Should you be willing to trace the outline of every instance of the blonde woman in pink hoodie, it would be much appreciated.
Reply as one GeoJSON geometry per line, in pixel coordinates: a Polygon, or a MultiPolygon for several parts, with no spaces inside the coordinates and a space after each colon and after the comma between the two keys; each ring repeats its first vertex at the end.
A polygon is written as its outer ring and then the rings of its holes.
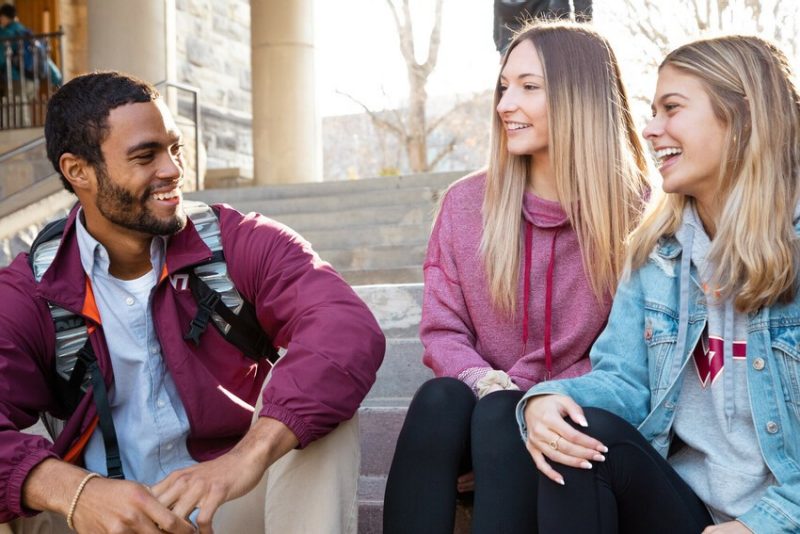
{"type": "Polygon", "coordinates": [[[540,381],[580,375],[589,371],[588,349],[605,324],[611,300],[624,260],[625,237],[637,222],[647,190],[645,154],[634,127],[615,56],[607,41],[585,25],[562,23],[534,23],[515,37],[505,55],[496,88],[491,151],[487,169],[455,182],[443,198],[430,240],[424,268],[425,285],[421,338],[425,348],[424,361],[438,377],[424,384],[414,397],[398,441],[385,495],[384,532],[452,533],[457,495],[474,491],[473,533],[529,533],[535,529],[537,472],[520,436],[513,410],[525,391],[540,381]]]}

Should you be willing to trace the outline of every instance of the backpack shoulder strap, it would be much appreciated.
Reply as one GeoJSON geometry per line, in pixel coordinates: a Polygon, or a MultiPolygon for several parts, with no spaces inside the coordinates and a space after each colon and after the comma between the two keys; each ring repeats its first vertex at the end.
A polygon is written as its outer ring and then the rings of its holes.
{"type": "Polygon", "coordinates": [[[184,209],[194,225],[200,237],[212,252],[212,258],[207,262],[194,267],[189,274],[189,286],[198,305],[198,310],[184,338],[199,345],[200,339],[210,320],[222,336],[248,357],[255,360],[266,358],[273,364],[277,361],[279,355],[272,342],[259,323],[252,305],[244,299],[235,287],[229,276],[221,239],[218,215],[215,209],[202,202],[184,201],[184,209]]]}
{"type": "MultiPolygon", "coordinates": [[[[49,308],[55,331],[55,363],[58,377],[55,394],[59,397],[67,412],[72,413],[79,403],[83,393],[92,385],[93,395],[106,451],[107,477],[121,479],[124,475],[118,443],[108,400],[108,393],[93,350],[84,319],[68,310],[48,302],[49,308]]],[[[52,263],[61,241],[67,218],[63,218],[47,224],[37,236],[31,246],[28,260],[37,283],[41,281],[42,277],[52,263]]],[[[48,414],[43,414],[42,419],[54,440],[64,425],[48,414]]]]}

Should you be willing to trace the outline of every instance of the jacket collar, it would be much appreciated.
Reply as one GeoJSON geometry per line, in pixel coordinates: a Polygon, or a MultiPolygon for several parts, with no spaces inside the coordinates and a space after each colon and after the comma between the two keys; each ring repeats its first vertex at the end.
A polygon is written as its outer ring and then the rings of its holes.
{"type": "MultiPolygon", "coordinates": [[[[52,263],[38,285],[37,294],[48,301],[75,312],[82,312],[86,303],[87,289],[86,276],[82,266],[76,231],[76,218],[79,211],[77,202],[68,215],[61,242],[52,263]]],[[[167,244],[165,263],[159,281],[190,266],[200,264],[212,258],[211,250],[207,247],[197,232],[192,222],[189,218],[184,229],[170,237],[167,244]]]]}

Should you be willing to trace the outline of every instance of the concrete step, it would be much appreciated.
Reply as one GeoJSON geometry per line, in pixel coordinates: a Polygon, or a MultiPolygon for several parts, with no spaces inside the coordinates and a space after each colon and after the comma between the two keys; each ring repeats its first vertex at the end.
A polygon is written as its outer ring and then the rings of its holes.
{"type": "Polygon", "coordinates": [[[387,339],[387,347],[383,363],[377,374],[376,382],[364,401],[364,406],[377,408],[388,407],[405,407],[421,384],[433,377],[432,371],[422,364],[423,347],[418,337],[419,324],[421,317],[423,293],[423,284],[381,284],[383,285],[357,286],[353,289],[372,311],[387,339]]]}
{"type": "Polygon", "coordinates": [[[411,188],[357,191],[334,195],[328,195],[297,197],[278,199],[251,197],[245,200],[231,202],[232,206],[238,210],[245,213],[253,211],[273,217],[278,217],[283,213],[331,212],[366,206],[380,206],[400,204],[435,204],[438,199],[439,190],[431,187],[417,187],[411,188]]]}
{"type": "Polygon", "coordinates": [[[378,408],[362,407],[359,412],[360,439],[362,446],[360,475],[365,476],[386,476],[389,471],[397,440],[399,434],[406,416],[407,407],[395,407],[378,408]]]}
{"type": "Polygon", "coordinates": [[[281,199],[333,195],[344,195],[354,192],[361,192],[371,190],[384,190],[420,187],[429,187],[443,191],[448,185],[466,174],[466,172],[447,172],[385,177],[379,177],[348,181],[338,181],[246,187],[231,189],[209,189],[188,194],[187,198],[197,199],[208,203],[225,202],[233,204],[239,201],[247,201],[255,199],[281,199]]]}
{"type": "Polygon", "coordinates": [[[414,224],[430,224],[433,217],[433,209],[432,205],[414,204],[375,207],[367,206],[334,212],[322,213],[315,212],[303,213],[286,213],[272,218],[292,228],[302,234],[310,230],[314,230],[360,226],[393,224],[397,225],[414,224]]]}
{"type": "Polygon", "coordinates": [[[377,269],[363,270],[359,269],[351,270],[343,270],[339,272],[349,284],[354,286],[358,285],[379,284],[385,283],[394,284],[421,283],[423,279],[422,265],[413,265],[415,266],[398,267],[386,269],[377,269]]]}
{"type": "Polygon", "coordinates": [[[371,310],[387,338],[404,338],[417,339],[423,299],[423,286],[420,282],[412,284],[387,284],[356,286],[352,288],[371,310]]]}
{"type": "Polygon", "coordinates": [[[383,363],[377,374],[376,381],[363,403],[364,406],[407,405],[414,394],[423,383],[434,376],[432,371],[422,364],[423,347],[418,339],[388,339],[386,353],[383,363]]]}
{"type": "Polygon", "coordinates": [[[431,227],[429,223],[421,224],[395,225],[366,225],[343,228],[334,228],[311,230],[303,233],[303,237],[311,243],[315,250],[332,249],[345,249],[360,246],[416,245],[427,245],[431,227]]]}
{"type": "Polygon", "coordinates": [[[329,249],[316,250],[322,259],[329,262],[336,270],[361,269],[385,269],[400,266],[423,265],[427,246],[421,243],[420,245],[374,246],[360,246],[347,249],[329,249]]]}

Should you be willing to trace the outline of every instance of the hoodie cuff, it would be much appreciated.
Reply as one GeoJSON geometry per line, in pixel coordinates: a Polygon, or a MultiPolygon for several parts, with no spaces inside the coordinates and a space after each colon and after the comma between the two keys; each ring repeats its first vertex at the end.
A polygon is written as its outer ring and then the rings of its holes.
{"type": "Polygon", "coordinates": [[[472,367],[464,370],[456,377],[468,386],[476,395],[478,394],[477,383],[489,372],[493,370],[491,367],[472,367]]]}

